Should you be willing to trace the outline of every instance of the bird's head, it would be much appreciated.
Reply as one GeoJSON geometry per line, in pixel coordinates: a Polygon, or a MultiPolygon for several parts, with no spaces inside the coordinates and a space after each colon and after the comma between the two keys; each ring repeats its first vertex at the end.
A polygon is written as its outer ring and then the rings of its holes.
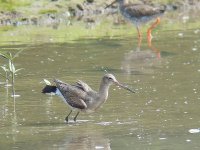
{"type": "Polygon", "coordinates": [[[108,84],[112,84],[118,82],[115,77],[114,75],[110,74],[105,74],[103,78],[104,83],[108,84]]]}
{"type": "Polygon", "coordinates": [[[102,81],[103,79],[104,84],[108,84],[109,85],[114,84],[129,91],[133,93],[136,93],[134,91],[130,89],[126,86],[125,86],[118,82],[114,75],[110,74],[106,74],[104,75],[102,81]]]}

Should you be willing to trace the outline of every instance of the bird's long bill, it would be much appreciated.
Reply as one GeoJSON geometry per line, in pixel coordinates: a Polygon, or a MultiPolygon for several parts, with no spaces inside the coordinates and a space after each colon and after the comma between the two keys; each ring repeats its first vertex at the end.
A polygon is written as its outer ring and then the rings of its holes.
{"type": "Polygon", "coordinates": [[[126,86],[119,83],[120,82],[115,82],[115,84],[122,88],[123,88],[133,93],[134,93],[136,92],[126,86]]]}
{"type": "Polygon", "coordinates": [[[105,9],[111,6],[118,1],[116,0],[114,1],[110,4],[105,7],[105,9]]]}

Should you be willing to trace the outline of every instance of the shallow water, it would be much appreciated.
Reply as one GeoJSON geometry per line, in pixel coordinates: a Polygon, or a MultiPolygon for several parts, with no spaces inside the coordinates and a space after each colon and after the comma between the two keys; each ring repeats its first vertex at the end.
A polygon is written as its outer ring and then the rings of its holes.
{"type": "Polygon", "coordinates": [[[2,48],[26,48],[15,61],[16,68],[25,68],[17,74],[15,90],[21,96],[13,100],[10,96],[11,87],[6,88],[4,85],[0,85],[0,130],[0,149],[142,149],[146,150],[167,149],[171,150],[196,149],[200,148],[199,142],[200,138],[199,133],[190,133],[189,129],[196,129],[200,128],[199,108],[200,100],[199,90],[200,60],[200,38],[199,40],[200,30],[197,28],[188,29],[186,26],[183,30],[170,30],[160,29],[153,33],[154,37],[152,43],[155,49],[148,48],[145,37],[143,40],[142,46],[139,51],[136,47],[137,39],[133,36],[121,36],[117,38],[104,37],[96,39],[87,37],[71,42],[48,42],[26,43],[2,46],[2,48]],[[42,82],[44,78],[52,81],[53,77],[67,82],[72,83],[79,79],[85,81],[92,87],[97,90],[101,78],[106,71],[114,74],[119,81],[127,85],[136,91],[135,95],[114,86],[111,87],[108,100],[97,112],[90,114],[81,113],[76,124],[72,120],[68,125],[63,121],[70,109],[56,96],[49,96],[41,94],[41,90],[45,84],[42,82]]]}

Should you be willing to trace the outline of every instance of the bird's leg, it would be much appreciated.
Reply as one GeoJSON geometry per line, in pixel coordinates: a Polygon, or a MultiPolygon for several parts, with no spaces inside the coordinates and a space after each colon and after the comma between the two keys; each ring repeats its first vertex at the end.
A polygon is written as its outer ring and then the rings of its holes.
{"type": "Polygon", "coordinates": [[[79,114],[79,110],[74,118],[74,122],[76,122],[77,117],[79,114]]]}
{"type": "Polygon", "coordinates": [[[162,58],[161,57],[161,55],[160,50],[159,50],[155,47],[152,45],[151,44],[150,49],[154,52],[155,52],[158,59],[162,58]]]}
{"type": "Polygon", "coordinates": [[[152,38],[151,32],[160,22],[160,18],[157,18],[156,22],[153,23],[149,29],[148,28],[147,35],[148,42],[149,48],[151,46],[151,42],[152,38]]]}
{"type": "Polygon", "coordinates": [[[72,110],[71,110],[68,115],[67,115],[65,119],[68,124],[68,118],[72,112],[72,110]]]}
{"type": "Polygon", "coordinates": [[[138,26],[137,25],[138,38],[138,48],[140,49],[142,38],[141,33],[138,26]]]}

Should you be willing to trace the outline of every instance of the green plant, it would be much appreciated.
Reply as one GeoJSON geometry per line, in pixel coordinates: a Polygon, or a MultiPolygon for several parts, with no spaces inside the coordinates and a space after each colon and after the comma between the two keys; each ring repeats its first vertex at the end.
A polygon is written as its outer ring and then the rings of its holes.
{"type": "Polygon", "coordinates": [[[5,75],[2,75],[0,72],[0,75],[6,79],[6,84],[8,84],[8,79],[9,69],[4,65],[5,66],[1,66],[1,67],[5,73],[5,75]]]}
{"type": "Polygon", "coordinates": [[[21,50],[17,52],[16,54],[12,55],[12,53],[8,52],[7,53],[1,52],[0,51],[0,56],[8,60],[8,64],[9,64],[8,70],[5,66],[1,66],[1,67],[4,71],[6,74],[4,77],[6,78],[7,82],[8,85],[8,80],[11,80],[12,88],[12,95],[14,98],[15,94],[15,77],[16,73],[22,69],[24,68],[16,69],[14,65],[14,60],[19,54],[20,53],[23,51],[21,50]]]}

